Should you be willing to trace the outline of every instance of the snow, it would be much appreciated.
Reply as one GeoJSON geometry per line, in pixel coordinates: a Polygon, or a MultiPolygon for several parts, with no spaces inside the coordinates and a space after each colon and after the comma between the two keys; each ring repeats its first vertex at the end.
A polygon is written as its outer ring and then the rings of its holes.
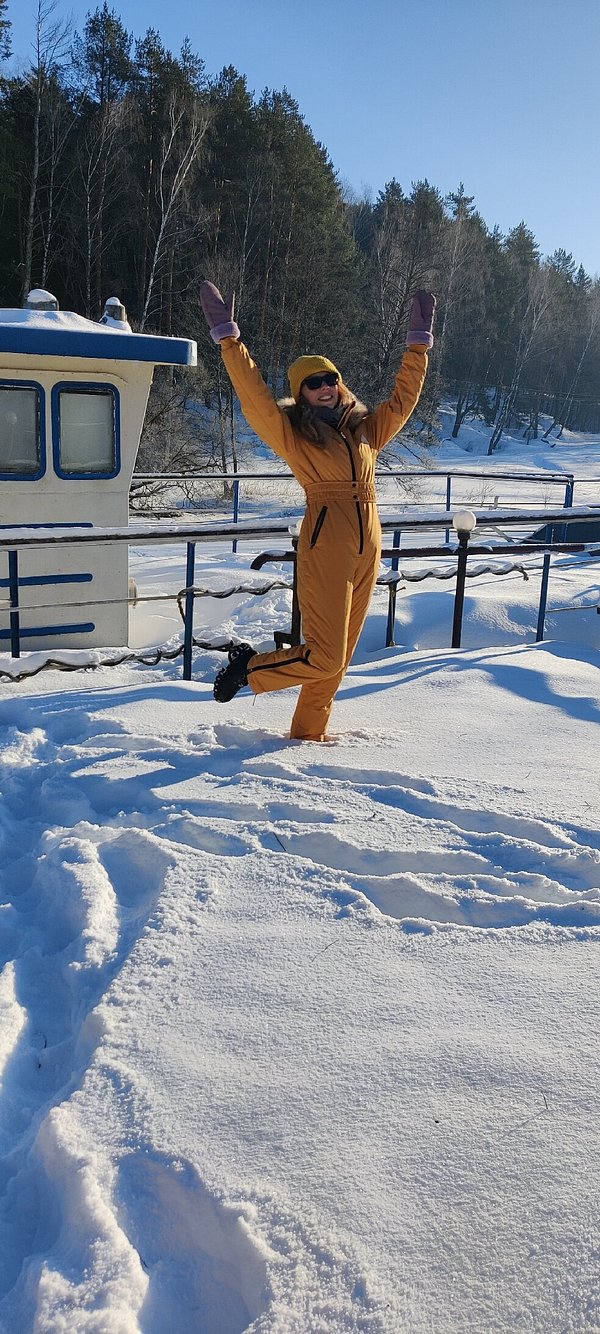
{"type": "Polygon", "coordinates": [[[92,321],[74,312],[68,311],[42,310],[33,308],[0,308],[0,325],[23,326],[36,329],[61,331],[68,330],[81,333],[93,333],[131,332],[124,322],[110,319],[110,328],[107,321],[103,324],[92,321]]]}
{"type": "MultiPolygon", "coordinates": [[[[380,589],[334,712],[334,735],[323,745],[288,740],[294,691],[214,705],[211,688],[220,653],[196,650],[192,682],[181,680],[181,657],[150,666],[106,652],[52,654],[76,671],[40,670],[45,654],[2,657],[0,862],[0,1328],[4,1334],[197,1334],[343,1332],[580,1331],[600,1328],[597,961],[600,938],[600,838],[597,795],[599,620],[598,562],[569,557],[552,565],[546,641],[534,643],[540,567],[468,580],[462,650],[450,650],[453,580],[408,582],[398,598],[397,647],[385,649],[386,590],[380,589]],[[9,681],[15,668],[38,673],[9,681]]],[[[219,643],[234,635],[271,647],[273,629],[289,623],[289,592],[276,588],[267,594],[197,602],[195,634],[219,643]]],[[[140,594],[177,590],[185,584],[182,549],[139,546],[132,563],[140,594]]],[[[533,442],[535,467],[598,477],[600,445],[579,437],[571,442],[533,442]]],[[[216,545],[198,550],[198,582],[221,588],[247,574],[251,551],[216,545]]],[[[167,601],[136,607],[138,647],[181,639],[178,612],[167,601]]],[[[510,441],[478,468],[515,468],[531,447],[510,441]]],[[[435,462],[461,463],[455,442],[438,447],[435,462]]],[[[581,481],[579,504],[595,504],[598,487],[581,481]]],[[[523,488],[519,503],[539,503],[523,488]]]]}

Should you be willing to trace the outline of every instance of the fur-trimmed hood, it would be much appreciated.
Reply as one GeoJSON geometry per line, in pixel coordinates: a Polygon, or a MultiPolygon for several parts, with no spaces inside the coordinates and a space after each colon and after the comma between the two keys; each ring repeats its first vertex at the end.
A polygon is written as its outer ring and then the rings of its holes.
{"type": "MultiPolygon", "coordinates": [[[[278,406],[288,417],[293,428],[308,441],[320,448],[324,448],[334,428],[322,418],[302,398],[297,402],[292,398],[278,399],[278,406]]],[[[347,391],[347,398],[338,426],[347,430],[353,437],[370,411],[347,391]]]]}

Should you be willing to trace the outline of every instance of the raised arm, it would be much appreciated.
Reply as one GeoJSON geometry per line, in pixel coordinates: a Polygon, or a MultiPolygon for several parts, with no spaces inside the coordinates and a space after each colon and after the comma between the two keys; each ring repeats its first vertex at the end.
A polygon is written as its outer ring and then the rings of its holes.
{"type": "Polygon", "coordinates": [[[234,293],[224,299],[216,287],[210,282],[203,282],[200,292],[201,303],[214,341],[220,344],[224,364],[241,405],[244,416],[253,430],[273,451],[293,466],[293,458],[297,448],[292,428],[288,418],[280,409],[264,381],[260,372],[240,338],[239,328],[234,319],[234,293]]]}
{"type": "Polygon", "coordinates": [[[365,420],[364,429],[371,447],[378,452],[400,431],[411,415],[419,400],[428,366],[428,351],[433,345],[432,331],[436,300],[432,293],[420,289],[413,298],[411,305],[410,329],[406,338],[407,348],[397,375],[393,391],[389,399],[377,407],[365,420]]]}

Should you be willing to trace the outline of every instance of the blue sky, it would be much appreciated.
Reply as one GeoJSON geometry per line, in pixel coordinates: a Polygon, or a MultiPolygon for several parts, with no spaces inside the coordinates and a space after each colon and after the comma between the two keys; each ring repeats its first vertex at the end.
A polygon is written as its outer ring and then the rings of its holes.
{"type": "MultiPolygon", "coordinates": [[[[445,194],[462,182],[488,226],[498,225],[504,233],[523,220],[532,229],[545,255],[562,246],[592,274],[600,274],[600,182],[597,163],[600,138],[600,0],[410,0],[306,0],[300,5],[281,0],[183,0],[169,6],[158,0],[108,0],[127,28],[137,37],[155,26],[166,46],[177,53],[186,34],[212,76],[229,63],[246,75],[251,91],[287,87],[316,137],[325,144],[341,179],[359,194],[368,189],[375,194],[394,176],[407,191],[412,181],[426,178],[445,194]]],[[[37,0],[9,0],[15,57],[30,57],[37,0]]],[[[57,0],[55,16],[72,16],[78,31],[97,6],[94,0],[57,0]]]]}

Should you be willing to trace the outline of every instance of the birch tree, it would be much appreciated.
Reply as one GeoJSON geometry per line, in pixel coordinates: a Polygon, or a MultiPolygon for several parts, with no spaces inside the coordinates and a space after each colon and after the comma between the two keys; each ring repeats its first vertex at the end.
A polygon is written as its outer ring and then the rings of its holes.
{"type": "Polygon", "coordinates": [[[61,67],[67,59],[71,38],[71,26],[69,21],[56,19],[57,0],[38,0],[37,6],[34,43],[35,59],[29,78],[32,103],[32,137],[28,197],[25,220],[23,258],[22,297],[23,301],[32,286],[32,276],[36,214],[40,177],[41,159],[40,155],[42,120],[45,102],[52,78],[58,76],[61,67]]]}
{"type": "Polygon", "coordinates": [[[190,109],[174,92],[169,101],[166,124],[160,143],[155,175],[155,196],[157,207],[157,220],[151,253],[140,325],[141,331],[145,328],[159,275],[168,253],[168,243],[172,240],[179,214],[189,186],[191,174],[198,163],[202,145],[206,135],[210,118],[208,109],[195,99],[190,109]]]}
{"type": "Polygon", "coordinates": [[[543,326],[551,301],[551,287],[548,267],[536,270],[530,275],[526,305],[521,320],[511,382],[505,392],[489,443],[487,452],[489,456],[496,450],[513,411],[523,376],[543,326]]]}
{"type": "Polygon", "coordinates": [[[124,213],[117,208],[119,200],[123,205],[123,183],[119,175],[119,167],[125,157],[125,137],[129,108],[128,103],[123,100],[115,102],[107,101],[86,118],[77,147],[77,167],[81,208],[78,248],[83,264],[83,299],[85,314],[90,318],[99,314],[107,293],[103,291],[104,259],[108,244],[114,243],[125,222],[124,213]],[[107,216],[113,220],[107,230],[107,216]]]}

